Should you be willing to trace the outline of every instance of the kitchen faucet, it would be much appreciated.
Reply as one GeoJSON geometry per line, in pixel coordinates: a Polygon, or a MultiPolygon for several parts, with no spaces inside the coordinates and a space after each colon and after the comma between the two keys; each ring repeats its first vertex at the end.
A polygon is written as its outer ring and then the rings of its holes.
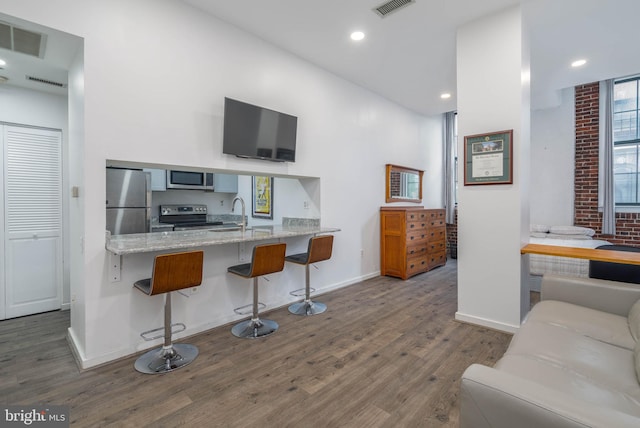
{"type": "Polygon", "coordinates": [[[231,212],[233,213],[234,211],[236,201],[240,201],[241,202],[242,214],[241,222],[240,224],[242,232],[245,232],[245,226],[246,228],[245,221],[245,203],[242,197],[237,196],[233,199],[231,212]]]}

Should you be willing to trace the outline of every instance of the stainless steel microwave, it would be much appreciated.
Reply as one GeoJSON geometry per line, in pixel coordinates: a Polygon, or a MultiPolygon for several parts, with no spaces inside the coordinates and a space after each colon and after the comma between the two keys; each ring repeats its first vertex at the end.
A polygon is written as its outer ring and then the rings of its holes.
{"type": "Polygon", "coordinates": [[[206,190],[214,191],[214,174],[206,172],[183,171],[173,170],[168,170],[166,178],[167,180],[167,188],[172,189],[183,189],[206,190]]]}

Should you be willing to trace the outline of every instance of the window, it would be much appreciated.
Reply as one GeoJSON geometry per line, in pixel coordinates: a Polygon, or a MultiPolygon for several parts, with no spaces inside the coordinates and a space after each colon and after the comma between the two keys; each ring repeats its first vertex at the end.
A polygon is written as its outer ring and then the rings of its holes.
{"type": "Polygon", "coordinates": [[[454,157],[454,161],[455,165],[454,172],[455,188],[454,197],[454,201],[457,207],[458,199],[457,200],[458,191],[458,153],[457,148],[458,136],[458,132],[457,111],[454,116],[454,137],[453,141],[454,157]]]}
{"type": "Polygon", "coordinates": [[[640,205],[640,137],[639,90],[640,76],[617,81],[614,87],[613,132],[614,150],[614,168],[615,202],[620,205],[640,205]]]}

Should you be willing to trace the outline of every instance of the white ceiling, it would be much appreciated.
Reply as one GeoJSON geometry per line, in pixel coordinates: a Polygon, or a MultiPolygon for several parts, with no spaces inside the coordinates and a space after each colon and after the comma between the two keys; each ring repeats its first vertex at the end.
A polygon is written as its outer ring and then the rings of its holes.
{"type": "Polygon", "coordinates": [[[640,57],[637,53],[637,20],[640,15],[640,0],[419,0],[381,19],[371,10],[387,0],[333,0],[311,1],[289,0],[182,0],[192,5],[347,79],[421,114],[430,115],[456,109],[456,31],[461,25],[511,6],[522,4],[526,23],[530,26],[532,95],[532,108],[548,107],[559,101],[557,90],[610,77],[619,77],[640,72],[640,57]],[[583,56],[590,62],[580,70],[570,69],[570,62],[583,56]],[[367,37],[360,43],[353,43],[348,36],[355,30],[365,31],[367,37]],[[452,98],[446,101],[440,99],[441,92],[452,92],[452,98]]]}
{"type": "MultiPolygon", "coordinates": [[[[522,4],[526,23],[530,29],[532,106],[538,108],[553,106],[559,99],[557,90],[583,83],[640,73],[640,57],[637,53],[637,18],[640,14],[640,0],[420,0],[383,18],[372,11],[385,0],[334,0],[312,1],[288,0],[181,0],[232,24],[350,81],[369,89],[399,104],[424,115],[430,115],[456,109],[456,80],[455,55],[456,31],[461,25],[516,4],[522,4]],[[355,30],[363,30],[367,37],[359,43],[352,42],[348,35],[355,30]],[[580,69],[571,69],[569,62],[582,57],[588,59],[588,64],[580,69]],[[445,101],[440,99],[441,92],[452,92],[452,98],[445,101]]],[[[45,59],[38,59],[0,49],[0,57],[8,62],[0,74],[11,78],[7,83],[62,94],[66,91],[40,84],[27,82],[23,75],[29,74],[56,81],[66,80],[66,71],[81,42],[80,38],[0,14],[0,21],[9,22],[27,29],[45,32],[48,37],[45,59]]]]}
{"type": "Polygon", "coordinates": [[[19,28],[47,35],[44,52],[44,57],[40,58],[0,48],[0,56],[7,64],[0,67],[0,75],[9,79],[4,85],[16,86],[61,95],[67,95],[67,89],[47,84],[27,80],[25,76],[28,75],[67,85],[68,71],[78,49],[81,45],[81,38],[63,32],[5,15],[0,13],[0,22],[6,23],[19,28]]]}

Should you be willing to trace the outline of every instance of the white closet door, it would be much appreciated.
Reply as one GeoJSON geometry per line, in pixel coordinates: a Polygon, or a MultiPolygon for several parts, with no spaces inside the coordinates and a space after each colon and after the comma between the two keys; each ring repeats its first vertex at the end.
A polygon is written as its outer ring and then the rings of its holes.
{"type": "Polygon", "coordinates": [[[4,283],[5,293],[5,318],[11,318],[51,310],[60,309],[62,297],[62,210],[61,161],[61,132],[57,131],[4,125],[4,153],[5,273],[4,283]]]}

